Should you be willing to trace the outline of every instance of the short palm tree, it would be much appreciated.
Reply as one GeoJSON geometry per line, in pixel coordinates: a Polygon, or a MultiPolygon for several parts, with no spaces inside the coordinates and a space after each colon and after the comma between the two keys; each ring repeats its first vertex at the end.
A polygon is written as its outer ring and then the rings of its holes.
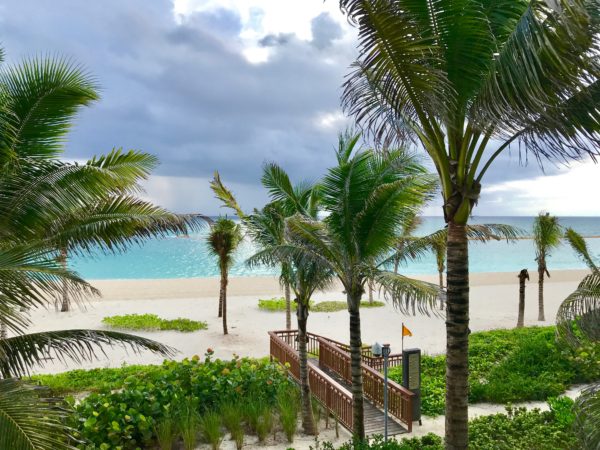
{"type": "Polygon", "coordinates": [[[533,237],[536,254],[536,261],[538,265],[538,321],[545,321],[544,304],[544,276],[550,277],[547,264],[547,258],[551,255],[551,251],[560,245],[563,234],[563,230],[559,223],[558,218],[547,213],[541,213],[534,219],[533,230],[533,237]]]}
{"type": "Polygon", "coordinates": [[[222,317],[223,327],[223,333],[228,335],[227,318],[227,296],[228,274],[230,268],[233,262],[233,255],[242,239],[243,235],[240,226],[231,219],[220,217],[211,225],[211,229],[207,237],[207,242],[209,250],[218,258],[218,262],[220,274],[219,317],[222,317]]]}
{"type": "Polygon", "coordinates": [[[384,146],[407,141],[417,144],[427,153],[435,167],[441,184],[444,217],[448,225],[447,274],[446,443],[448,449],[465,449],[468,445],[468,392],[469,279],[466,225],[480,194],[484,177],[496,160],[512,146],[540,161],[547,159],[566,161],[600,153],[600,116],[596,105],[600,89],[600,65],[598,61],[600,23],[598,19],[600,7],[596,0],[498,0],[446,0],[424,1],[398,0],[340,0],[340,6],[358,30],[358,57],[344,85],[342,100],[344,108],[374,140],[384,146]]]}
{"type": "MultiPolygon", "coordinates": [[[[578,233],[571,229],[566,229],[565,237],[578,256],[586,263],[591,271],[580,283],[575,291],[566,298],[560,306],[557,315],[557,335],[574,348],[591,345],[598,345],[600,341],[600,268],[591,256],[584,239],[578,233]]],[[[577,416],[576,423],[576,430],[581,443],[580,448],[600,449],[600,383],[595,383],[583,391],[577,400],[575,411],[577,416]]]]}
{"type": "Polygon", "coordinates": [[[353,404],[353,431],[358,439],[365,439],[361,353],[362,345],[359,306],[367,282],[371,280],[378,285],[386,297],[403,310],[403,299],[408,296],[419,302],[419,309],[425,311],[437,300],[438,291],[437,286],[413,280],[378,266],[379,261],[387,258],[395,246],[397,230],[412,219],[433,191],[436,183],[412,155],[400,150],[390,150],[384,155],[369,150],[363,151],[357,149],[356,139],[346,139],[347,145],[341,145],[337,153],[338,164],[329,170],[320,183],[320,207],[325,216],[321,222],[302,215],[297,215],[287,220],[287,232],[291,237],[290,242],[280,248],[280,252],[325,267],[339,279],[345,290],[350,318],[350,343],[353,404]]]}

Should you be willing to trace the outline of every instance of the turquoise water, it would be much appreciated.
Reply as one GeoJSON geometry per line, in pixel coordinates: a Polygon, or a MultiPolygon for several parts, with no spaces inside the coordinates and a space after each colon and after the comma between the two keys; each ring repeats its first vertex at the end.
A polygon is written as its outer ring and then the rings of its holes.
{"type": "MultiPolygon", "coordinates": [[[[205,244],[206,231],[186,238],[173,237],[157,240],[152,240],[140,247],[133,247],[125,253],[114,255],[97,254],[92,257],[72,257],[70,265],[86,279],[137,279],[215,277],[219,275],[215,259],[207,251],[205,244]]],[[[515,243],[498,242],[480,243],[470,243],[470,271],[475,272],[517,272],[523,268],[535,269],[533,241],[529,240],[521,240],[515,243]]],[[[230,276],[251,276],[276,274],[276,270],[266,267],[249,269],[244,263],[245,259],[254,253],[252,242],[244,241],[236,254],[236,261],[231,270],[230,276]]],[[[553,252],[549,260],[550,270],[586,268],[566,244],[553,252]]],[[[573,228],[585,236],[600,236],[600,217],[565,217],[560,219],[563,226],[573,228]]],[[[470,223],[504,223],[519,227],[527,231],[531,230],[533,217],[474,217],[470,223]]],[[[401,272],[405,274],[417,274],[436,273],[435,259],[431,256],[403,267],[401,272]]],[[[443,227],[443,219],[439,217],[425,217],[415,235],[425,235],[443,227]]],[[[600,238],[593,238],[586,240],[593,254],[600,260],[600,238]]]]}

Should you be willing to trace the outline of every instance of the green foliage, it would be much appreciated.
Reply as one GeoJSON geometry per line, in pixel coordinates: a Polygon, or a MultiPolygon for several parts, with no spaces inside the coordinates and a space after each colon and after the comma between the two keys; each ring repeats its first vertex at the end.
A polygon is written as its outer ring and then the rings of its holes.
{"type": "Polygon", "coordinates": [[[160,366],[149,366],[146,372],[141,365],[136,372],[124,371],[129,375],[119,383],[114,375],[110,389],[104,388],[101,392],[93,393],[78,403],[73,402],[74,413],[69,420],[69,424],[76,429],[75,437],[89,441],[88,445],[81,444],[79,448],[90,449],[121,447],[125,450],[151,445],[155,438],[155,424],[170,414],[170,410],[179,411],[187,401],[194,401],[199,415],[218,410],[221,404],[239,403],[248,398],[255,399],[271,411],[274,405],[278,390],[289,383],[282,368],[277,364],[249,359],[234,359],[230,361],[212,360],[210,350],[203,362],[197,357],[180,362],[166,361],[160,366]]]}
{"type": "Polygon", "coordinates": [[[221,432],[222,421],[219,413],[213,411],[209,411],[200,418],[200,429],[204,440],[210,444],[212,450],[218,450],[224,437],[221,432]]]}
{"type": "Polygon", "coordinates": [[[231,433],[231,439],[236,442],[236,448],[239,450],[243,446],[244,436],[243,419],[244,421],[244,404],[240,402],[234,403],[226,403],[221,406],[220,412],[225,428],[231,433]]]}
{"type": "Polygon", "coordinates": [[[292,443],[297,429],[298,421],[298,415],[300,411],[300,397],[298,389],[294,387],[286,387],[279,391],[277,397],[277,406],[279,414],[279,418],[286,437],[289,443],[292,443]]]}
{"type": "MultiPolygon", "coordinates": [[[[598,348],[594,347],[585,351],[573,351],[556,342],[555,327],[530,327],[518,329],[485,331],[471,334],[469,350],[470,384],[471,389],[469,401],[473,403],[478,402],[503,403],[536,400],[543,400],[560,395],[572,384],[591,381],[600,378],[600,368],[597,363],[598,348]]],[[[422,359],[422,414],[433,416],[444,413],[445,405],[445,355],[431,356],[424,355],[422,359]]],[[[402,377],[402,367],[390,368],[390,377],[400,383],[402,377]]]]}
{"type": "MultiPolygon", "coordinates": [[[[528,410],[524,408],[515,408],[507,407],[507,414],[497,414],[479,417],[471,421],[469,427],[470,446],[479,450],[529,450],[533,449],[558,450],[573,448],[577,448],[577,441],[572,428],[574,416],[567,417],[569,401],[560,401],[560,407],[556,410],[542,411],[538,409],[528,410]]],[[[574,402],[570,400],[570,408],[574,402]]]]}
{"type": "Polygon", "coordinates": [[[160,450],[172,450],[175,440],[177,435],[176,424],[172,417],[168,414],[160,420],[156,422],[154,429],[156,437],[160,450]]]}
{"type": "Polygon", "coordinates": [[[195,448],[198,436],[200,417],[199,418],[197,403],[193,397],[185,398],[179,403],[176,417],[178,426],[183,443],[184,450],[192,450],[195,448]]]}
{"type": "Polygon", "coordinates": [[[179,318],[171,320],[161,318],[153,314],[129,314],[127,315],[121,315],[111,316],[103,318],[102,323],[114,328],[133,330],[157,331],[161,330],[174,330],[184,332],[190,332],[207,329],[207,323],[203,321],[195,321],[184,318],[179,318]]]}
{"type": "MultiPolygon", "coordinates": [[[[380,435],[375,436],[370,442],[365,441],[359,442],[348,442],[341,445],[337,450],[443,450],[442,438],[432,433],[430,433],[422,437],[406,438],[399,440],[391,439],[384,443],[383,437],[380,435]]],[[[329,441],[323,444],[323,450],[334,450],[335,448],[329,441]]]]}
{"type": "MultiPolygon", "coordinates": [[[[312,301],[310,303],[310,312],[331,312],[344,311],[348,309],[347,302],[345,301],[324,301],[316,303],[312,301]]],[[[274,298],[270,299],[259,299],[258,303],[259,309],[271,311],[285,311],[286,306],[284,298],[274,298]]],[[[381,307],[385,305],[385,302],[375,301],[371,303],[367,301],[362,301],[360,305],[362,308],[381,307]]],[[[293,301],[293,309],[297,306],[293,301]]]]}
{"type": "Polygon", "coordinates": [[[245,411],[246,419],[250,428],[258,437],[260,442],[264,442],[271,431],[273,427],[273,414],[272,407],[261,398],[250,397],[246,404],[245,411]]]}

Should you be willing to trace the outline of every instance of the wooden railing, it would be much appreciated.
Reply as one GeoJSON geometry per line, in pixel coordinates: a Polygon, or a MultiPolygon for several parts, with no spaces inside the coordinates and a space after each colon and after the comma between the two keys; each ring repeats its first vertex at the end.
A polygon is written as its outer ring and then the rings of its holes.
{"type": "MultiPolygon", "coordinates": [[[[350,430],[353,430],[353,402],[352,395],[348,390],[325,373],[311,361],[308,361],[308,367],[309,383],[312,395],[326,408],[335,415],[341,424],[350,430]]],[[[269,332],[270,340],[270,350],[271,358],[277,359],[281,363],[288,367],[289,374],[299,382],[300,380],[300,370],[299,357],[296,350],[290,340],[293,333],[285,332],[269,332]]]]}
{"type": "MultiPolygon", "coordinates": [[[[319,338],[320,349],[319,354],[319,365],[335,373],[343,379],[347,384],[352,384],[351,368],[351,358],[349,353],[328,342],[326,339],[319,338]]],[[[388,413],[406,425],[408,432],[412,432],[412,404],[414,393],[395,382],[388,379],[388,413]]],[[[363,383],[363,392],[366,398],[379,407],[383,407],[384,401],[384,387],[385,383],[383,375],[378,371],[366,364],[363,357],[363,362],[361,363],[363,383]]]]}
{"type": "MultiPolygon", "coordinates": [[[[348,390],[325,374],[319,367],[309,361],[309,380],[311,391],[320,402],[336,415],[342,424],[352,430],[352,395],[348,390]]],[[[311,333],[307,333],[307,352],[319,357],[319,366],[335,373],[348,384],[352,385],[350,349],[348,345],[311,333]]],[[[297,334],[297,329],[269,332],[271,339],[271,357],[276,359],[282,363],[288,363],[291,375],[299,381],[299,366],[297,334]]],[[[379,407],[383,407],[384,399],[384,379],[379,370],[383,368],[383,358],[372,357],[369,351],[362,350],[362,363],[363,391],[366,398],[379,407]]],[[[388,378],[388,413],[406,425],[408,432],[412,432],[412,404],[414,393],[388,378]]],[[[390,359],[397,365],[401,363],[401,355],[390,355],[390,359]]]]}

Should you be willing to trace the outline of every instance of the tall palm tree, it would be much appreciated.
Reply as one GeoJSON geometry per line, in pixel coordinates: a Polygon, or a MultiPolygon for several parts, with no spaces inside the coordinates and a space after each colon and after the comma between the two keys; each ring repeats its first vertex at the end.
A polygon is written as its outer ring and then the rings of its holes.
{"type": "Polygon", "coordinates": [[[346,295],[350,320],[349,324],[353,405],[353,431],[357,439],[365,439],[364,418],[364,405],[361,362],[361,348],[360,301],[368,281],[373,280],[383,292],[386,298],[394,302],[401,310],[405,310],[403,300],[409,296],[419,302],[419,310],[426,311],[437,300],[438,291],[437,286],[410,279],[378,266],[379,261],[388,258],[396,243],[396,232],[405,223],[411,219],[429,197],[435,186],[435,182],[413,156],[401,150],[391,150],[384,155],[369,150],[361,151],[356,148],[356,139],[348,139],[349,145],[340,146],[337,153],[338,164],[327,172],[320,184],[321,198],[319,204],[325,217],[321,222],[299,214],[287,220],[287,232],[292,238],[288,244],[280,247],[280,253],[316,263],[328,268],[342,283],[346,295]]]}
{"type": "Polygon", "coordinates": [[[524,325],[525,296],[526,281],[530,280],[529,279],[528,269],[522,269],[518,275],[519,281],[519,298],[518,313],[517,328],[522,328],[524,325]]]}
{"type": "Polygon", "coordinates": [[[558,218],[547,213],[541,213],[534,219],[533,230],[533,236],[536,253],[536,259],[538,266],[538,321],[545,321],[544,306],[544,279],[545,275],[550,276],[547,265],[547,258],[551,255],[551,251],[560,245],[563,232],[562,228],[559,223],[558,218]]]}
{"type": "MultiPolygon", "coordinates": [[[[598,345],[600,341],[600,268],[591,256],[585,240],[576,232],[570,228],[566,230],[565,237],[575,252],[588,266],[591,271],[580,283],[575,291],[566,298],[560,306],[557,315],[557,335],[565,342],[575,348],[585,345],[598,345]]],[[[581,448],[591,449],[600,448],[600,383],[595,383],[582,391],[576,403],[576,430],[580,440],[581,448]]]]}
{"type": "Polygon", "coordinates": [[[233,262],[233,254],[239,245],[243,237],[240,225],[230,219],[221,217],[212,224],[211,229],[207,237],[207,242],[209,250],[218,258],[220,277],[219,317],[222,317],[223,327],[223,334],[228,335],[227,320],[227,296],[228,274],[230,268],[233,262]]]}
{"type": "Polygon", "coordinates": [[[566,161],[600,153],[600,120],[597,107],[600,90],[598,53],[600,24],[598,2],[594,0],[498,0],[447,0],[425,1],[403,0],[340,0],[341,9],[358,29],[358,57],[344,85],[342,100],[343,107],[376,142],[389,146],[398,141],[411,141],[422,147],[432,161],[440,179],[444,217],[448,225],[447,278],[446,432],[445,446],[452,449],[463,449],[468,447],[468,390],[469,280],[466,224],[480,194],[484,177],[497,158],[513,146],[541,161],[547,159],[566,161]]]}
{"type": "Polygon", "coordinates": [[[97,98],[96,88],[92,79],[79,68],[60,60],[34,59],[17,66],[0,69],[0,325],[12,331],[13,336],[0,340],[0,448],[55,449],[72,448],[67,441],[63,418],[65,411],[60,399],[54,399],[14,378],[27,374],[31,368],[51,359],[80,361],[94,359],[101,353],[104,345],[121,345],[137,351],[147,349],[165,355],[172,355],[172,349],[148,339],[122,333],[93,330],[70,330],[25,334],[30,321],[25,311],[35,307],[45,307],[54,298],[64,292],[75,300],[99,293],[76,274],[61,265],[57,258],[66,241],[80,252],[98,246],[107,251],[126,246],[147,236],[188,229],[194,221],[174,215],[136,198],[137,187],[130,181],[138,179],[143,166],[132,164],[137,160],[154,160],[144,154],[115,152],[82,165],[62,163],[57,159],[62,151],[65,136],[77,111],[97,98]],[[138,206],[138,218],[146,214],[147,226],[143,228],[132,216],[132,206],[138,206]],[[126,219],[119,214],[125,206],[126,219]],[[135,229],[126,228],[134,222],[135,229]],[[131,189],[123,188],[127,182],[131,189]]]}

